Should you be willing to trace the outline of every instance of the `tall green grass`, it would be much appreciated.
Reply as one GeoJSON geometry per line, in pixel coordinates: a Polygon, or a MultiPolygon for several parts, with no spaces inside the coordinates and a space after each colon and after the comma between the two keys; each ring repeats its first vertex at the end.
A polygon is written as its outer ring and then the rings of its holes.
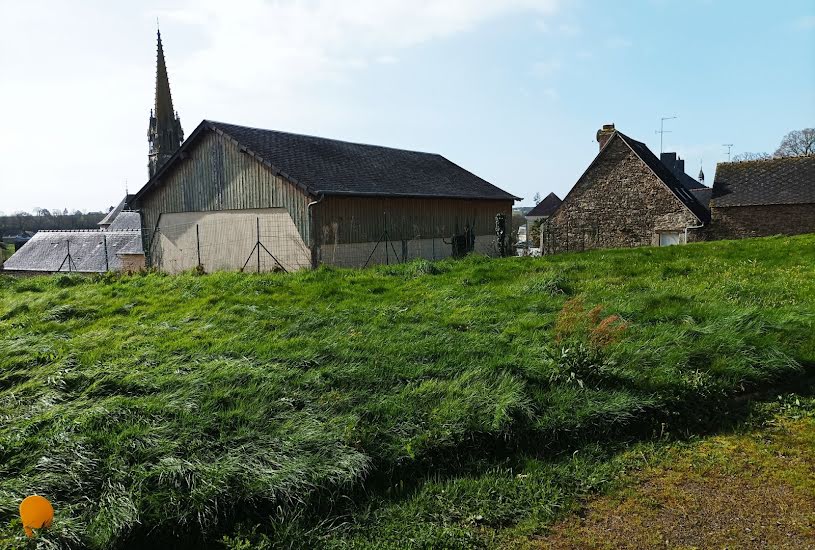
{"type": "MultiPolygon", "coordinates": [[[[468,499],[509,498],[505,472],[493,468],[526,455],[596,445],[620,433],[668,431],[686,426],[732,395],[766,387],[815,364],[815,235],[547,257],[421,262],[356,271],[325,268],[296,274],[242,275],[237,274],[0,278],[0,520],[0,542],[20,544],[21,527],[14,521],[20,499],[35,492],[53,501],[58,517],[44,540],[56,547],[121,548],[151,543],[196,546],[216,543],[225,533],[261,530],[247,539],[291,546],[373,546],[434,540],[441,546],[481,545],[478,517],[468,499]],[[580,331],[558,336],[554,327],[566,302],[577,299],[619,316],[626,327],[615,341],[597,346],[580,331]],[[445,482],[468,470],[481,472],[475,481],[445,482]],[[408,494],[420,495],[403,508],[384,506],[408,494]],[[434,483],[451,488],[440,501],[434,483]]],[[[551,499],[552,507],[588,487],[594,474],[571,475],[568,463],[533,473],[541,482],[528,488],[528,499],[551,499]]],[[[542,511],[515,506],[510,499],[500,522],[520,522],[542,511]]],[[[242,535],[227,540],[239,548],[242,535]]]]}

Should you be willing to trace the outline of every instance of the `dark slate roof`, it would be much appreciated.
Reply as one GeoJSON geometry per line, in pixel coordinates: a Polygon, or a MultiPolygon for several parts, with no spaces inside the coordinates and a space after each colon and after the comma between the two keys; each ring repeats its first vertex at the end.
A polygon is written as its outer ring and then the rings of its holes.
{"type": "Polygon", "coordinates": [[[117,253],[142,253],[141,231],[40,231],[4,263],[3,269],[9,271],[17,271],[68,272],[69,268],[66,259],[69,241],[72,262],[70,271],[81,272],[106,272],[106,266],[112,271],[122,270],[122,262],[117,253]],[[105,243],[107,247],[107,266],[105,259],[105,243]]]}
{"type": "Polygon", "coordinates": [[[139,198],[160,181],[163,174],[173,166],[203,131],[210,130],[224,134],[236,142],[239,147],[313,196],[326,195],[377,196],[520,200],[439,155],[288,133],[204,120],[172,158],[135,196],[139,198]]]}
{"type": "Polygon", "coordinates": [[[106,230],[109,231],[132,230],[141,230],[141,221],[139,213],[134,211],[122,211],[114,218],[106,230]]]}
{"type": "Polygon", "coordinates": [[[707,189],[707,187],[689,175],[684,171],[685,165],[685,161],[680,158],[675,152],[669,152],[667,153],[661,153],[659,159],[674,175],[685,188],[689,190],[702,189],[707,189]]]}
{"type": "MultiPolygon", "coordinates": [[[[688,189],[683,186],[669,168],[656,157],[645,144],[635,140],[618,131],[614,131],[654,173],[673,193],[700,221],[705,222],[709,220],[710,216],[708,209],[699,202],[688,189]]],[[[606,146],[611,142],[610,138],[606,146]]]]}
{"type": "Polygon", "coordinates": [[[711,189],[706,186],[695,179],[686,173],[675,174],[675,175],[682,185],[687,189],[693,191],[699,189],[711,189]]]}
{"type": "Polygon", "coordinates": [[[712,195],[713,189],[706,187],[700,187],[702,188],[690,189],[693,195],[697,200],[703,206],[708,210],[710,209],[710,202],[712,195]]]}
{"type": "Polygon", "coordinates": [[[525,215],[528,217],[544,217],[551,216],[562,202],[562,201],[556,194],[552,192],[525,215]]]}
{"type": "Polygon", "coordinates": [[[716,170],[711,207],[721,207],[783,204],[800,204],[815,203],[815,156],[803,156],[739,162],[719,163],[716,170]]]}
{"type": "Polygon", "coordinates": [[[133,199],[134,195],[130,194],[127,194],[118,205],[105,216],[97,225],[104,226],[111,224],[113,221],[122,211],[127,209],[129,202],[133,199]]]}

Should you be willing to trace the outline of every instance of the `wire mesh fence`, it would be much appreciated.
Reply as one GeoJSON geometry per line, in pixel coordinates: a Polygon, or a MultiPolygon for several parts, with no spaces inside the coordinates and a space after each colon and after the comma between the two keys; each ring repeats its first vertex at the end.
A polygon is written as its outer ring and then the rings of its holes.
{"type": "Polygon", "coordinates": [[[160,270],[173,273],[196,269],[206,272],[223,271],[263,272],[280,271],[288,272],[325,265],[362,268],[374,265],[402,263],[418,259],[439,260],[475,253],[493,256],[506,255],[508,246],[503,217],[494,218],[490,227],[480,220],[465,220],[459,224],[439,225],[428,230],[390,218],[384,212],[379,223],[362,223],[343,220],[312,224],[312,235],[303,235],[284,209],[271,209],[263,212],[239,214],[235,213],[180,213],[166,216],[146,240],[151,265],[160,270]]]}
{"type": "Polygon", "coordinates": [[[559,224],[555,224],[550,221],[546,221],[540,225],[539,240],[540,254],[547,255],[563,252],[592,250],[598,248],[602,248],[606,246],[604,239],[606,235],[603,231],[601,224],[595,222],[578,224],[566,222],[559,224]]]}

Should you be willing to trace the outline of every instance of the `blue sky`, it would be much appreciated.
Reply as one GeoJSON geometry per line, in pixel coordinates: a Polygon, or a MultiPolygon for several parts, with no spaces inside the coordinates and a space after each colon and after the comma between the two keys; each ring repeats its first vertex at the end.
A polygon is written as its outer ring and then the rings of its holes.
{"type": "Polygon", "coordinates": [[[716,163],[726,159],[725,143],[734,143],[733,153],[773,151],[787,131],[815,126],[815,2],[808,0],[765,1],[667,0],[596,1],[518,0],[407,0],[195,1],[116,3],[91,0],[84,2],[0,2],[0,100],[7,111],[0,139],[0,212],[44,208],[100,209],[117,203],[127,186],[133,191],[146,181],[147,119],[154,91],[156,17],[160,18],[175,105],[188,135],[203,118],[440,153],[482,177],[530,202],[535,192],[566,194],[596,153],[595,131],[608,122],[659,152],[659,117],[678,115],[666,124],[665,149],[685,157],[688,172],[696,177],[701,159],[710,184],[716,163]]]}

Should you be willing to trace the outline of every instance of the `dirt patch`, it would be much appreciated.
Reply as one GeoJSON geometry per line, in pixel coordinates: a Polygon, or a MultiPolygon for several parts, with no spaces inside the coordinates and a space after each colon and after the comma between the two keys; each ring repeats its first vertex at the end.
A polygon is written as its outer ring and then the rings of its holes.
{"type": "Polygon", "coordinates": [[[794,549],[815,547],[815,420],[805,418],[796,420],[784,420],[760,432],[744,435],[719,436],[679,449],[673,449],[654,466],[646,468],[636,475],[632,484],[614,494],[591,501],[581,513],[553,526],[548,536],[532,542],[532,547],[565,549],[718,548],[785,548],[794,549]]]}

